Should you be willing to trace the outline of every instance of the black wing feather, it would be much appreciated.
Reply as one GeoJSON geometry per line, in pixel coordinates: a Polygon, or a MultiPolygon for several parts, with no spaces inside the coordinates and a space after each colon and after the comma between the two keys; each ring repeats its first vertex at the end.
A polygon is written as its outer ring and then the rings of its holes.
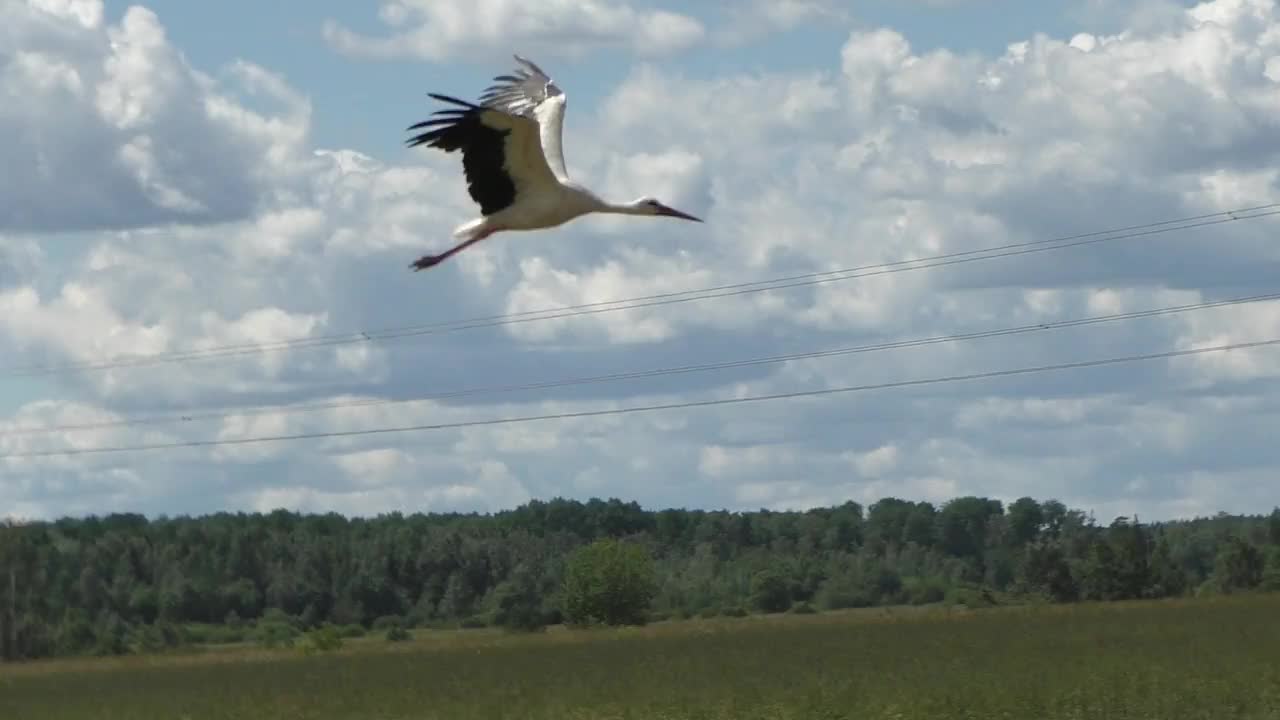
{"type": "Polygon", "coordinates": [[[461,151],[469,195],[479,205],[483,215],[490,215],[512,204],[516,194],[515,184],[505,168],[505,142],[510,130],[496,129],[482,123],[480,117],[485,108],[453,97],[429,93],[431,98],[459,106],[435,112],[432,116],[440,116],[409,126],[408,131],[420,129],[424,131],[406,140],[409,147],[424,145],[448,152],[461,151]]]}

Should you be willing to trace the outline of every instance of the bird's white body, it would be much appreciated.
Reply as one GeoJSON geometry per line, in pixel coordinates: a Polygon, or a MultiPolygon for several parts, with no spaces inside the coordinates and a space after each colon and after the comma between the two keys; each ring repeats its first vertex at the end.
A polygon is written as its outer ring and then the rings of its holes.
{"type": "Polygon", "coordinates": [[[461,149],[471,197],[481,206],[482,216],[456,228],[453,235],[464,242],[440,255],[424,256],[412,266],[419,270],[429,267],[495,232],[552,228],[592,212],[673,217],[701,221],[647,197],[623,204],[610,203],[570,180],[563,159],[562,134],[566,96],[539,67],[517,55],[516,59],[523,67],[511,75],[497,77],[478,105],[437,94],[430,96],[463,108],[436,112],[443,117],[415,124],[409,129],[432,128],[410,139],[410,146],[424,144],[450,152],[461,149]]]}
{"type": "Polygon", "coordinates": [[[491,215],[481,217],[459,226],[454,232],[455,237],[461,238],[482,230],[501,231],[535,230],[555,227],[592,212],[605,212],[608,206],[592,193],[576,185],[558,182],[520,193],[513,204],[491,215]]]}

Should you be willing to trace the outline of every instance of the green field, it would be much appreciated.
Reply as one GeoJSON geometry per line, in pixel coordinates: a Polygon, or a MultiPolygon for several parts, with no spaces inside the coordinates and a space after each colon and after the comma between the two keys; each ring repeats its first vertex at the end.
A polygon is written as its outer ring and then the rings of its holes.
{"type": "Polygon", "coordinates": [[[411,642],[355,641],[336,652],[306,655],[297,650],[221,649],[186,655],[50,661],[0,667],[0,718],[54,720],[249,718],[470,720],[484,718],[581,719],[950,718],[1049,719],[1162,718],[1280,718],[1280,595],[1193,600],[962,611],[945,609],[871,610],[811,616],[778,616],[669,623],[620,630],[570,631],[557,628],[535,636],[509,636],[489,631],[423,631],[411,642]]]}

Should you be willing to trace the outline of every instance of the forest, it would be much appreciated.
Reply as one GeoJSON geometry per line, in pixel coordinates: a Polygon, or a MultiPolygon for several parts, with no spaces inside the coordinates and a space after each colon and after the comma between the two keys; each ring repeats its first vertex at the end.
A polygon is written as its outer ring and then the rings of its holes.
{"type": "Polygon", "coordinates": [[[603,540],[633,551],[624,557],[652,578],[638,585],[625,623],[751,613],[803,612],[883,605],[952,603],[973,606],[1119,600],[1280,589],[1280,507],[1265,515],[1228,515],[1148,524],[1123,516],[1106,525],[1058,501],[1021,498],[1011,503],[971,495],[936,505],[887,497],[866,507],[856,502],[804,511],[649,510],[617,499],[532,501],[512,510],[489,514],[389,514],[366,518],[284,511],[151,518],[130,513],[32,522],[10,521],[0,527],[0,653],[6,661],[63,655],[147,652],[190,644],[251,641],[270,643],[321,626],[356,635],[374,629],[486,627],[532,630],[562,622],[581,599],[565,571],[603,540]]]}

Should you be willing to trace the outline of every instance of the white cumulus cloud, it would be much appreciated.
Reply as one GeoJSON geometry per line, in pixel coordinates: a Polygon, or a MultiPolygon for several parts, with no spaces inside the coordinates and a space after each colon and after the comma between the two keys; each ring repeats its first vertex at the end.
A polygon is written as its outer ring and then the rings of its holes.
{"type": "Polygon", "coordinates": [[[603,47],[620,46],[639,55],[661,54],[686,48],[702,39],[706,32],[701,22],[687,15],[659,9],[640,9],[619,0],[545,0],[536,4],[510,0],[483,0],[467,2],[456,0],[394,0],[382,4],[378,15],[391,32],[381,36],[362,35],[329,20],[324,27],[325,37],[337,50],[351,54],[379,57],[403,56],[440,60],[460,54],[475,54],[519,46],[529,53],[536,51],[573,55],[603,47]]]}
{"type": "Polygon", "coordinates": [[[248,217],[283,182],[281,165],[302,147],[309,114],[308,104],[298,96],[279,97],[285,107],[278,116],[266,117],[237,104],[233,93],[266,72],[246,64],[225,83],[191,67],[169,41],[157,14],[141,6],[130,6],[118,23],[106,23],[101,0],[11,0],[0,5],[0,134],[7,139],[0,146],[0,198],[0,231],[52,231],[134,227],[165,222],[201,223],[248,217]]]}

